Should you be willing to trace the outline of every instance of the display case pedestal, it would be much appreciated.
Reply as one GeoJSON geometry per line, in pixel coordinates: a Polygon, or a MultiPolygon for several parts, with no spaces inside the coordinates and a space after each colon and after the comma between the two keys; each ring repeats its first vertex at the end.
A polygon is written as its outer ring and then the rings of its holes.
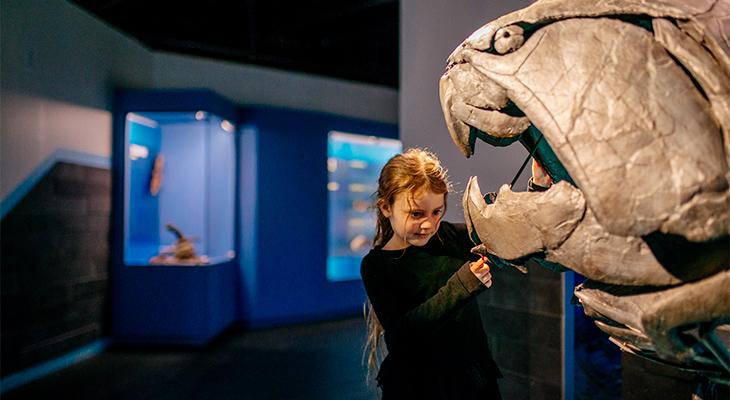
{"type": "Polygon", "coordinates": [[[158,266],[128,267],[121,271],[119,293],[126,295],[117,297],[114,309],[113,328],[115,342],[126,343],[200,345],[209,341],[231,324],[234,315],[236,270],[234,261],[214,265],[198,266],[158,266]]]}

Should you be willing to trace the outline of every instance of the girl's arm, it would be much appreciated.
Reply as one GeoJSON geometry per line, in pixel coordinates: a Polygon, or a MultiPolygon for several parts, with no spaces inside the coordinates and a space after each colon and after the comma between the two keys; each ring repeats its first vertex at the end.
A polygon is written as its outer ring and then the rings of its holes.
{"type": "Polygon", "coordinates": [[[444,286],[440,288],[436,294],[414,308],[407,310],[401,309],[396,290],[389,287],[382,276],[378,276],[378,268],[362,268],[362,275],[368,296],[379,319],[385,330],[386,340],[391,351],[397,348],[406,349],[423,343],[424,335],[434,332],[445,320],[448,315],[456,310],[477,293],[484,289],[485,285],[491,285],[491,276],[488,271],[488,266],[481,261],[473,263],[466,262],[455,274],[450,277],[444,286]]]}

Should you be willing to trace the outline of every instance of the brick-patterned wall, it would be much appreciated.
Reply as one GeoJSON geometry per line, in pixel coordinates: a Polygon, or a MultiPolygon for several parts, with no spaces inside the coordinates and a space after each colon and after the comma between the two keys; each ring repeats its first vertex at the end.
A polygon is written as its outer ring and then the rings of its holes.
{"type": "Polygon", "coordinates": [[[108,291],[109,232],[111,200],[111,170],[62,163],[58,163],[51,170],[0,223],[1,338],[0,375],[5,376],[61,355],[98,339],[106,327],[108,291]]]}
{"type": "Polygon", "coordinates": [[[552,272],[535,265],[528,265],[529,273],[525,275],[513,268],[506,268],[493,271],[493,286],[480,295],[479,299],[484,326],[489,338],[494,357],[504,376],[500,383],[503,399],[560,399],[562,382],[561,339],[562,314],[561,277],[559,273],[552,272]]]}

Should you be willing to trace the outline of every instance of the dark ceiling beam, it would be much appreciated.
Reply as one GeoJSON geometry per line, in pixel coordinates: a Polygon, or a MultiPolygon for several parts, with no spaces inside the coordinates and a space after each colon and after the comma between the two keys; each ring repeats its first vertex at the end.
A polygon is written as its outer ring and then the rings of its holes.
{"type": "Polygon", "coordinates": [[[108,10],[116,8],[120,6],[120,4],[124,3],[124,0],[107,0],[105,1],[98,1],[93,3],[89,2],[88,1],[89,5],[93,4],[94,5],[94,9],[99,11],[108,10]]]}
{"type": "Polygon", "coordinates": [[[135,38],[152,49],[181,53],[322,75],[394,87],[398,87],[398,0],[315,0],[294,2],[281,0],[213,0],[197,5],[145,0],[70,0],[135,38]]]}
{"type": "Polygon", "coordinates": [[[258,43],[257,25],[256,10],[256,0],[245,0],[246,24],[246,37],[247,47],[248,51],[255,53],[258,49],[257,43],[258,43]]]}
{"type": "Polygon", "coordinates": [[[381,7],[394,5],[398,5],[399,0],[362,0],[357,2],[351,1],[341,1],[336,8],[330,9],[323,7],[316,12],[312,12],[307,18],[299,18],[296,23],[287,24],[284,30],[287,32],[298,32],[309,29],[314,26],[320,30],[323,25],[341,19],[358,18],[375,9],[381,7]]]}

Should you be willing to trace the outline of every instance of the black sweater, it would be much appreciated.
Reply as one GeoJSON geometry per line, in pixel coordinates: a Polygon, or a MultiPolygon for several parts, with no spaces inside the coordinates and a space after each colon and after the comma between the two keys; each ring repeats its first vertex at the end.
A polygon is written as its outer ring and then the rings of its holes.
{"type": "Polygon", "coordinates": [[[453,395],[463,399],[495,393],[496,385],[495,379],[501,375],[492,358],[483,328],[475,295],[485,288],[469,269],[469,262],[479,258],[469,252],[473,244],[469,239],[465,226],[442,222],[437,234],[423,247],[410,246],[402,250],[372,249],[364,258],[361,265],[361,275],[369,298],[384,329],[388,355],[381,366],[378,378],[384,398],[391,395],[400,397],[407,392],[409,397],[418,393],[423,398],[448,398],[453,395]]]}

